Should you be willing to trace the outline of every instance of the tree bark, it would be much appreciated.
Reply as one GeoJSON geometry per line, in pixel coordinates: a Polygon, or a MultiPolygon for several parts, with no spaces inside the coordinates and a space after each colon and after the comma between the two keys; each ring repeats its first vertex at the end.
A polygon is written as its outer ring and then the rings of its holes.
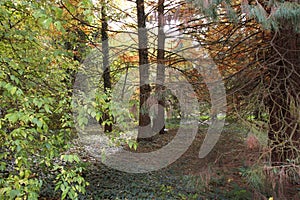
{"type": "MultiPolygon", "coordinates": [[[[107,95],[111,88],[110,67],[109,64],[109,52],[108,33],[108,27],[106,9],[106,1],[104,0],[102,1],[101,10],[101,36],[102,44],[103,64],[103,73],[102,77],[104,81],[104,91],[107,95]]],[[[104,123],[104,131],[107,132],[112,132],[112,123],[108,123],[106,122],[110,120],[109,110],[108,109],[104,111],[102,119],[104,123]]],[[[109,100],[107,100],[107,103],[109,103],[109,100]]]]}
{"type": "Polygon", "coordinates": [[[139,51],[138,49],[139,57],[139,65],[140,87],[140,94],[139,117],[139,124],[138,137],[138,141],[145,140],[149,140],[152,134],[151,124],[151,120],[149,114],[149,105],[147,105],[147,100],[150,96],[151,88],[149,84],[149,71],[148,48],[148,40],[146,26],[146,18],[144,6],[144,0],[136,0],[137,11],[138,27],[138,43],[139,51]]]}
{"type": "Polygon", "coordinates": [[[158,46],[157,55],[157,61],[156,82],[156,97],[158,102],[157,113],[155,117],[154,118],[153,124],[153,128],[152,128],[155,133],[159,132],[160,134],[164,134],[165,132],[165,108],[164,110],[165,104],[164,93],[165,71],[165,42],[164,23],[165,19],[164,18],[164,0],[159,0],[158,3],[158,41],[157,48],[158,46]]]}

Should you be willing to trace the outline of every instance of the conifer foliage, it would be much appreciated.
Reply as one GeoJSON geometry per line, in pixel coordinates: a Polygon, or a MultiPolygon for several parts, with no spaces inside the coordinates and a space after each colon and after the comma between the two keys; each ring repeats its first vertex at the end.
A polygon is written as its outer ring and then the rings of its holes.
{"type": "MultiPolygon", "coordinates": [[[[299,163],[300,153],[300,145],[299,141],[300,133],[300,117],[299,113],[300,99],[300,84],[299,80],[300,76],[300,42],[299,37],[300,29],[300,6],[299,1],[250,1],[246,0],[238,1],[206,1],[194,0],[193,2],[203,13],[214,21],[221,21],[223,17],[220,13],[220,8],[223,8],[227,17],[236,23],[245,23],[249,20],[254,20],[258,25],[257,27],[261,35],[262,45],[257,46],[255,59],[251,66],[247,65],[247,67],[237,73],[247,79],[252,78],[252,81],[239,83],[242,88],[252,88],[247,93],[251,93],[255,96],[260,94],[259,101],[265,107],[267,114],[269,146],[271,154],[270,158],[273,165],[293,164],[299,163]],[[252,72],[259,69],[260,72],[252,72]],[[237,17],[241,15],[245,17],[237,17]],[[254,79],[259,81],[253,81],[254,79]]],[[[246,40],[241,39],[240,43],[246,40]]]]}

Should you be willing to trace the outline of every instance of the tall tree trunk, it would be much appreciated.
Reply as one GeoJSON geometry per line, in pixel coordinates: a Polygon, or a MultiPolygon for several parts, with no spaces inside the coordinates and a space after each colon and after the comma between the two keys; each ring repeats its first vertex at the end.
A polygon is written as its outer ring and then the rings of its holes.
{"type": "Polygon", "coordinates": [[[149,84],[149,71],[148,48],[148,42],[146,26],[146,19],[144,5],[144,0],[136,0],[137,9],[138,29],[138,43],[139,51],[138,49],[139,55],[139,65],[140,87],[140,93],[139,120],[138,141],[145,140],[149,140],[152,134],[151,125],[151,120],[149,114],[149,107],[147,104],[147,100],[150,96],[151,88],[149,84]]]}
{"type": "MultiPolygon", "coordinates": [[[[103,64],[103,72],[104,88],[104,92],[108,94],[108,93],[111,89],[110,67],[109,64],[109,52],[108,33],[108,27],[106,9],[106,0],[104,0],[102,1],[101,10],[101,36],[102,44],[103,64]]],[[[112,123],[106,123],[110,118],[109,111],[108,109],[104,111],[102,119],[104,122],[104,131],[107,132],[111,132],[112,130],[112,123]]]]}
{"type": "Polygon", "coordinates": [[[164,23],[165,19],[164,18],[164,0],[159,0],[158,3],[158,41],[157,48],[158,46],[157,55],[157,61],[156,82],[156,95],[158,103],[157,114],[154,118],[153,125],[153,131],[157,133],[158,132],[161,134],[166,133],[164,132],[165,126],[165,110],[164,108],[165,104],[164,93],[165,71],[165,42],[164,23]]]}
{"type": "Polygon", "coordinates": [[[296,159],[300,160],[300,146],[299,142],[300,136],[300,115],[299,111],[300,107],[300,58],[299,54],[300,50],[300,35],[292,28],[286,28],[275,34],[271,45],[273,49],[272,54],[269,55],[272,59],[267,62],[272,64],[268,66],[269,68],[269,98],[266,105],[269,109],[270,118],[268,135],[271,149],[271,160],[273,165],[280,165],[296,159]]]}

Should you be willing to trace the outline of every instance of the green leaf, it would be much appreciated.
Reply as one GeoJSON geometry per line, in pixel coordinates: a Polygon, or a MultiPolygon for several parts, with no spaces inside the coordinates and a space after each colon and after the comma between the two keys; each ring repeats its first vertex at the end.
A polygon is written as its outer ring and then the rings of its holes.
{"type": "Polygon", "coordinates": [[[133,146],[134,150],[137,150],[138,145],[139,144],[135,142],[133,146]]]}
{"type": "Polygon", "coordinates": [[[55,12],[57,18],[61,18],[63,13],[63,9],[58,7],[54,7],[53,9],[55,12]]]}
{"type": "Polygon", "coordinates": [[[79,163],[80,162],[80,158],[76,155],[74,155],[73,158],[75,162],[79,163]]]}
{"type": "Polygon", "coordinates": [[[37,10],[32,14],[34,18],[38,19],[41,18],[45,18],[46,16],[43,12],[42,10],[37,10]]]}
{"type": "Polygon", "coordinates": [[[133,148],[134,146],[134,144],[135,142],[131,140],[130,140],[127,142],[129,146],[129,148],[133,148]]]}
{"type": "Polygon", "coordinates": [[[19,195],[20,194],[20,190],[11,190],[9,196],[10,194],[10,198],[13,199],[19,195]]]}
{"type": "Polygon", "coordinates": [[[43,104],[43,100],[42,102],[39,98],[35,98],[34,97],[33,102],[38,108],[41,108],[43,104]]]}
{"type": "Polygon", "coordinates": [[[64,32],[65,31],[60,21],[56,21],[55,23],[54,21],[54,25],[58,31],[60,31],[64,32]]]}
{"type": "Polygon", "coordinates": [[[44,107],[45,111],[48,113],[52,113],[48,104],[45,104],[44,107]]]}
{"type": "Polygon", "coordinates": [[[12,123],[13,123],[17,122],[19,118],[19,114],[17,113],[9,113],[5,115],[5,119],[6,118],[12,123]]]}
{"type": "Polygon", "coordinates": [[[70,187],[68,186],[65,188],[63,184],[62,186],[64,187],[60,187],[65,189],[63,190],[61,191],[63,192],[61,198],[62,200],[66,198],[66,196],[68,193],[70,189],[70,187]]]}
{"type": "Polygon", "coordinates": [[[97,114],[93,109],[90,114],[93,118],[95,118],[97,114]]]}
{"type": "Polygon", "coordinates": [[[93,23],[94,17],[90,15],[90,16],[87,17],[87,21],[91,24],[93,23]]]}
{"type": "Polygon", "coordinates": [[[102,116],[102,114],[103,113],[99,112],[95,114],[97,115],[95,116],[97,121],[101,121],[100,120],[102,116]]]}
{"type": "Polygon", "coordinates": [[[60,185],[60,190],[63,191],[65,191],[65,185],[63,184],[60,185]]]}
{"type": "Polygon", "coordinates": [[[42,23],[45,28],[48,29],[50,28],[50,24],[52,23],[53,19],[52,18],[49,18],[45,19],[42,23]]]}
{"type": "Polygon", "coordinates": [[[14,86],[9,83],[8,83],[4,86],[11,95],[14,95],[17,89],[18,88],[14,86]]]}
{"type": "Polygon", "coordinates": [[[32,122],[37,125],[37,127],[41,128],[43,125],[42,121],[38,120],[40,119],[34,118],[33,117],[32,122]]]}

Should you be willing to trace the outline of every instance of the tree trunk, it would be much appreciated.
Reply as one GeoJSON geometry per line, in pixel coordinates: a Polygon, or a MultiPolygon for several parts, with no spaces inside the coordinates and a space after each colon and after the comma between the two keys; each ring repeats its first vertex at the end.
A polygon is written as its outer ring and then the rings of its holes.
{"type": "Polygon", "coordinates": [[[144,7],[144,0],[137,0],[136,2],[137,8],[138,30],[139,63],[140,88],[140,95],[139,118],[139,124],[138,137],[138,141],[145,140],[149,140],[152,134],[151,124],[151,120],[149,114],[149,107],[147,104],[147,100],[150,96],[151,88],[149,84],[149,71],[148,48],[148,42],[146,26],[146,19],[144,7]]]}
{"type": "MultiPolygon", "coordinates": [[[[102,44],[103,64],[103,72],[104,88],[104,92],[108,94],[108,93],[111,89],[110,67],[109,64],[109,52],[108,33],[107,35],[108,27],[106,9],[106,1],[104,0],[102,1],[101,12],[101,36],[102,44]]],[[[108,123],[106,122],[110,120],[109,110],[108,109],[104,111],[102,119],[104,123],[104,131],[107,132],[112,132],[112,123],[108,123]]],[[[109,103],[109,100],[107,100],[108,102],[106,103],[109,103]]]]}
{"type": "Polygon", "coordinates": [[[299,125],[300,121],[300,115],[299,111],[300,107],[300,62],[299,49],[300,45],[299,34],[295,32],[293,28],[289,28],[285,29],[281,29],[279,33],[275,33],[271,45],[273,49],[269,57],[272,58],[267,62],[272,64],[268,66],[269,74],[268,84],[269,97],[266,106],[268,107],[270,116],[268,137],[269,137],[271,152],[271,161],[273,165],[280,165],[295,160],[299,161],[300,151],[300,147],[299,143],[300,135],[299,125]]]}
{"type": "Polygon", "coordinates": [[[157,48],[158,46],[157,55],[157,61],[156,82],[156,95],[158,103],[157,112],[153,122],[153,128],[152,128],[155,133],[159,132],[160,134],[164,134],[165,132],[165,108],[164,110],[165,104],[164,93],[165,71],[165,43],[164,22],[164,0],[159,0],[158,3],[158,43],[157,48]]]}

